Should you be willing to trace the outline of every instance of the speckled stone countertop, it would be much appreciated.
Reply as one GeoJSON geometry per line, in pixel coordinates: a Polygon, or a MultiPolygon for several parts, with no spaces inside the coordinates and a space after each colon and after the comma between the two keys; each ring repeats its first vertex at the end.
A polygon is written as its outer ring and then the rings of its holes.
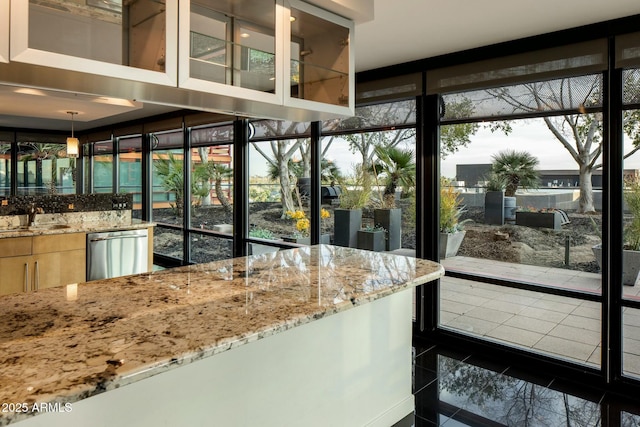
{"type": "MultiPolygon", "coordinates": [[[[414,258],[325,245],[319,245],[129,276],[0,297],[0,402],[27,403],[71,403],[292,328],[439,278],[445,273],[440,264],[414,258]]],[[[0,413],[0,426],[28,417],[33,413],[0,413]]]]}
{"type": "Polygon", "coordinates": [[[96,232],[126,230],[152,227],[155,223],[132,219],[130,210],[112,210],[96,212],[82,212],[51,214],[38,214],[32,226],[27,226],[27,215],[14,215],[0,216],[0,238],[23,237],[39,235],[71,233],[89,233],[96,232]]]}

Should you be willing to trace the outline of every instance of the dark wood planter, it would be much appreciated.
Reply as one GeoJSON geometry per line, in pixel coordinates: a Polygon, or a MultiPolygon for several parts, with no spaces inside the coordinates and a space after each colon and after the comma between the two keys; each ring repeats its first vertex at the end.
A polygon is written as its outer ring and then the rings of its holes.
{"type": "Polygon", "coordinates": [[[535,228],[548,228],[557,230],[561,229],[562,221],[562,215],[558,212],[516,212],[516,225],[525,226],[535,228]]]}
{"type": "Polygon", "coordinates": [[[401,247],[401,215],[402,211],[398,208],[392,209],[374,209],[374,225],[379,226],[385,229],[387,233],[386,246],[386,251],[392,251],[401,247]]]}
{"type": "Polygon", "coordinates": [[[384,251],[386,247],[385,234],[385,230],[374,230],[376,231],[359,230],[357,233],[357,248],[367,250],[373,251],[377,252],[384,251]]]}
{"type": "Polygon", "coordinates": [[[334,209],[334,245],[353,248],[357,247],[357,232],[361,229],[362,223],[362,209],[334,209]]]}

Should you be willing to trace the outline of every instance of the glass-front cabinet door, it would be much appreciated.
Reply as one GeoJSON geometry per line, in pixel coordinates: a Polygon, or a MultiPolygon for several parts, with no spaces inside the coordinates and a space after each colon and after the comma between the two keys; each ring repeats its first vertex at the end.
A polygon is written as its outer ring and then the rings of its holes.
{"type": "Polygon", "coordinates": [[[340,107],[351,110],[354,108],[353,89],[353,57],[350,46],[353,42],[353,22],[303,2],[290,0],[285,3],[291,15],[285,20],[290,28],[287,32],[290,37],[285,54],[290,58],[285,65],[285,72],[289,77],[287,92],[285,96],[285,104],[297,107],[323,109],[322,105],[328,105],[329,111],[340,111],[340,107]]]}
{"type": "MultiPolygon", "coordinates": [[[[175,86],[177,81],[177,0],[138,0],[134,1],[114,0],[11,0],[11,13],[10,61],[13,61],[159,84],[175,86]]],[[[2,18],[2,6],[0,6],[0,21],[2,18]]],[[[0,45],[0,59],[3,49],[0,45]]]]}
{"type": "Polygon", "coordinates": [[[222,95],[237,96],[241,95],[249,99],[275,103],[282,103],[281,88],[282,72],[277,59],[282,57],[280,44],[276,42],[282,38],[281,13],[277,15],[276,0],[247,0],[231,2],[227,0],[191,0],[180,3],[180,36],[179,83],[180,87],[218,93],[222,95]]]}

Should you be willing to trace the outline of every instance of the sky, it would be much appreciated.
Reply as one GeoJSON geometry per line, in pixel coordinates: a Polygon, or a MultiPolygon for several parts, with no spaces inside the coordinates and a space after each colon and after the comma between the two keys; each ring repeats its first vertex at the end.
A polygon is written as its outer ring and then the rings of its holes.
{"type": "MultiPolygon", "coordinates": [[[[524,120],[512,121],[512,132],[507,136],[500,132],[493,133],[489,130],[481,127],[475,135],[471,137],[472,142],[466,147],[446,157],[441,163],[441,175],[448,178],[455,178],[457,164],[488,164],[492,162],[491,156],[506,149],[521,151],[526,151],[538,158],[540,169],[577,169],[577,165],[569,153],[553,135],[541,119],[528,119],[524,120]]],[[[353,170],[353,166],[360,162],[360,156],[351,152],[346,141],[335,139],[327,155],[344,173],[348,174],[353,170]]],[[[250,157],[251,175],[265,175],[264,159],[253,149],[250,157]]],[[[640,169],[640,151],[625,161],[625,169],[640,169]]]]}

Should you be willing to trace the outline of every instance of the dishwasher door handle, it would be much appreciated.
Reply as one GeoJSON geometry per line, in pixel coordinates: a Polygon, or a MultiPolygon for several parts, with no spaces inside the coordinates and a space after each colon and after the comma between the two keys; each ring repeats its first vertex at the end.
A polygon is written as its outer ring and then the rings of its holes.
{"type": "Polygon", "coordinates": [[[147,236],[145,235],[121,235],[123,236],[118,236],[102,238],[98,238],[90,239],[89,242],[109,241],[110,240],[119,240],[127,238],[128,239],[147,238],[147,236]]]}

